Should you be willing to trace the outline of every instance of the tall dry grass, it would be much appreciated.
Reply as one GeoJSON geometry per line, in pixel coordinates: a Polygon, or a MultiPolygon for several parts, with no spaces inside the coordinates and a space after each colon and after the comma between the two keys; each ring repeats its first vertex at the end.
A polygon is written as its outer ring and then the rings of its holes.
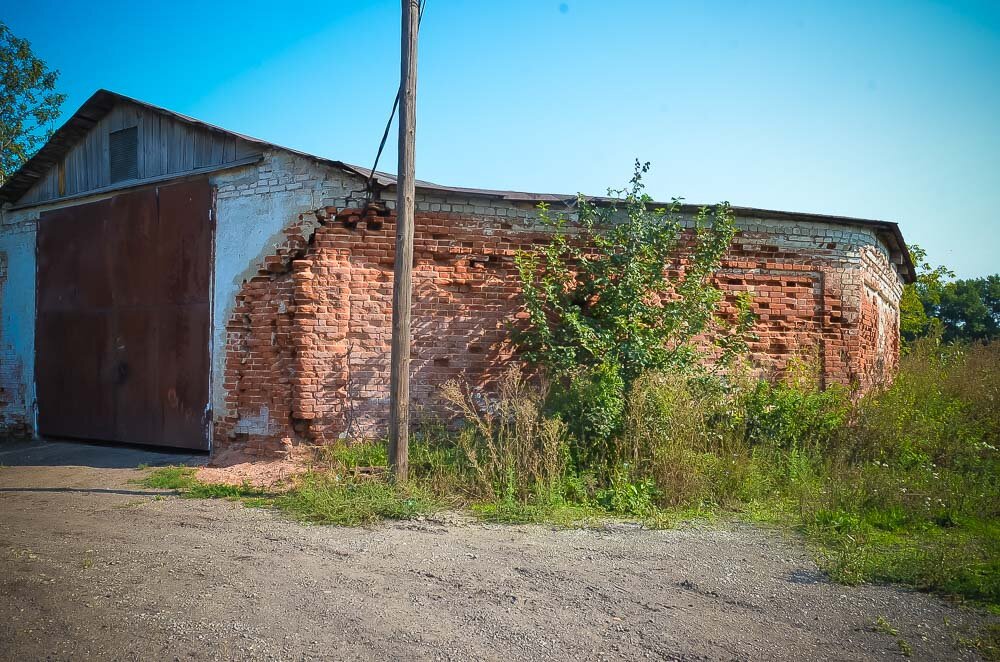
{"type": "Polygon", "coordinates": [[[453,380],[446,383],[441,390],[441,395],[461,416],[467,424],[457,434],[455,442],[461,450],[483,498],[496,501],[527,501],[531,499],[551,500],[560,490],[560,484],[566,471],[567,427],[560,419],[546,416],[544,412],[547,389],[529,383],[518,368],[512,366],[501,377],[497,395],[493,398],[478,397],[466,384],[453,380]]]}

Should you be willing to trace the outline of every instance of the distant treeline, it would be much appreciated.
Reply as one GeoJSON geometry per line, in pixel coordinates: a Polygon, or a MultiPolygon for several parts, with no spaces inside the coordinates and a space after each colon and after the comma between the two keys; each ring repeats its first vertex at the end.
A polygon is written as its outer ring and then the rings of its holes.
{"type": "Polygon", "coordinates": [[[945,267],[932,267],[926,260],[926,252],[918,246],[911,246],[910,251],[918,270],[917,283],[906,285],[901,304],[901,332],[903,339],[909,342],[921,337],[940,334],[944,341],[988,341],[1000,337],[1000,273],[980,278],[951,280],[955,274],[945,267]]]}

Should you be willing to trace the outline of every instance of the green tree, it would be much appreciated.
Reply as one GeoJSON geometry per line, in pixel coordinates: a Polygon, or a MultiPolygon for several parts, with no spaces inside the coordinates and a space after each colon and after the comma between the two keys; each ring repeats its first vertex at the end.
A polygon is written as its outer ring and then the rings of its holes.
{"type": "Polygon", "coordinates": [[[996,274],[983,278],[959,280],[946,284],[942,290],[936,314],[944,328],[944,341],[960,340],[966,341],[981,340],[992,340],[1000,337],[1000,275],[996,274]]]}
{"type": "Polygon", "coordinates": [[[540,204],[540,221],[552,230],[550,241],[537,249],[519,253],[516,258],[528,320],[526,329],[516,337],[527,359],[550,369],[556,375],[569,375],[583,368],[595,369],[601,379],[626,393],[636,378],[647,371],[691,370],[701,365],[700,337],[714,337],[719,365],[745,350],[745,339],[753,322],[748,296],[739,298],[735,325],[718,314],[723,295],[712,279],[735,234],[734,214],[727,203],[699,209],[688,229],[680,215],[680,200],[674,199],[668,207],[655,207],[641,180],[650,165],[637,162],[628,188],[609,190],[609,200],[592,201],[579,196],[576,220],[552,214],[547,206],[540,204]]]}
{"type": "Polygon", "coordinates": [[[0,22],[0,186],[52,135],[52,125],[66,96],[55,91],[58,72],[47,68],[46,64],[35,56],[28,41],[15,36],[4,23],[0,22]]]}
{"type": "Polygon", "coordinates": [[[941,303],[942,292],[947,284],[947,280],[954,277],[954,273],[942,266],[933,267],[926,259],[926,251],[914,243],[908,248],[917,271],[916,282],[905,285],[900,305],[900,330],[903,340],[909,342],[929,334],[941,324],[936,318],[937,310],[941,303]]]}

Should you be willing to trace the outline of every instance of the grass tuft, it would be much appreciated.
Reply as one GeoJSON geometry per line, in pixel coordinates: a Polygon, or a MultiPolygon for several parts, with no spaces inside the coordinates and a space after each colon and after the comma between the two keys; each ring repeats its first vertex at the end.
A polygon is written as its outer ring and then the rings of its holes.
{"type": "Polygon", "coordinates": [[[268,496],[267,491],[256,488],[245,482],[239,486],[224,484],[214,484],[201,482],[196,479],[197,468],[182,466],[169,466],[156,469],[151,472],[144,478],[136,482],[144,487],[156,489],[172,489],[181,491],[183,496],[190,498],[221,498],[236,499],[259,498],[268,496]]]}
{"type": "Polygon", "coordinates": [[[180,466],[168,466],[153,470],[150,474],[137,482],[142,485],[148,488],[159,489],[173,489],[182,490],[190,488],[196,481],[195,478],[196,469],[192,467],[180,466]]]}
{"type": "Polygon", "coordinates": [[[346,482],[331,474],[312,473],[302,477],[296,487],[287,493],[277,496],[272,503],[275,507],[301,521],[317,524],[332,524],[346,526],[368,525],[384,519],[397,520],[412,519],[431,514],[441,506],[428,492],[417,486],[395,486],[377,478],[356,482],[346,482]]]}

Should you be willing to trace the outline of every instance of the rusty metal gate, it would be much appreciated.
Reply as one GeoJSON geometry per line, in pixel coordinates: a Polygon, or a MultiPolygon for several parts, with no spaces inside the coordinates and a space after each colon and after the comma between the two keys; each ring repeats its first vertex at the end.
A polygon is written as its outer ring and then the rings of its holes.
{"type": "Polygon", "coordinates": [[[36,375],[39,433],[45,436],[117,441],[208,450],[208,414],[211,254],[212,247],[211,188],[206,179],[115,195],[112,199],[45,212],[39,218],[37,241],[36,375]]]}

